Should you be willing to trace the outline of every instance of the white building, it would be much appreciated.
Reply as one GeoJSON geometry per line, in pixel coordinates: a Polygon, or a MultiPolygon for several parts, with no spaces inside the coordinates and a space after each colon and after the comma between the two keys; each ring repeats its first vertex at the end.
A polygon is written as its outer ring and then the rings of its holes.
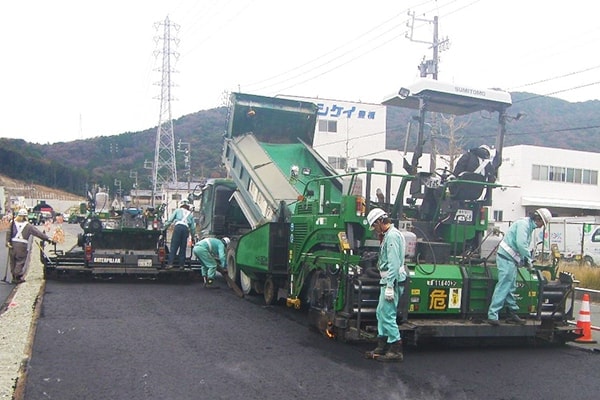
{"type": "MultiPolygon", "coordinates": [[[[389,160],[393,163],[392,172],[400,174],[407,173],[401,169],[403,152],[386,149],[386,129],[387,107],[381,104],[353,102],[329,99],[288,96],[280,96],[315,103],[319,108],[313,147],[328,163],[341,173],[353,171],[366,171],[368,160],[389,160]]],[[[374,177],[373,182],[373,192],[370,199],[376,201],[375,190],[380,187],[383,191],[385,187],[385,177],[374,177]]],[[[376,171],[385,172],[385,164],[381,161],[375,161],[372,168],[376,171]]],[[[391,201],[395,200],[399,178],[393,180],[393,189],[391,193],[391,201]]],[[[421,161],[429,165],[429,155],[424,155],[421,161]]]]}
{"type": "Polygon", "coordinates": [[[598,170],[600,166],[600,154],[588,152],[523,145],[504,147],[502,165],[499,170],[498,183],[515,187],[495,189],[492,208],[493,215],[496,221],[509,222],[524,216],[539,207],[546,207],[556,216],[569,216],[600,215],[600,187],[598,183],[598,170]]]}
{"type": "Polygon", "coordinates": [[[380,104],[360,103],[328,99],[296,97],[292,96],[281,96],[292,99],[298,99],[315,103],[319,109],[313,147],[335,168],[341,170],[349,170],[357,168],[365,168],[366,160],[378,157],[381,152],[385,150],[386,128],[386,106],[380,104]]]}

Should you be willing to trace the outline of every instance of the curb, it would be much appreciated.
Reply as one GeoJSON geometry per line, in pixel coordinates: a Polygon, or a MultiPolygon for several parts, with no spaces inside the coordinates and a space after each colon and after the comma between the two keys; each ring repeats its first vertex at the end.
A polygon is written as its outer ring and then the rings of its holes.
{"type": "MultiPolygon", "coordinates": [[[[26,277],[26,281],[14,287],[0,313],[0,399],[23,400],[27,369],[32,352],[38,317],[41,311],[45,285],[43,273],[43,265],[39,256],[39,249],[33,243],[29,256],[26,277]]],[[[66,242],[76,240],[69,234],[64,243],[58,246],[66,249],[66,242]]]]}

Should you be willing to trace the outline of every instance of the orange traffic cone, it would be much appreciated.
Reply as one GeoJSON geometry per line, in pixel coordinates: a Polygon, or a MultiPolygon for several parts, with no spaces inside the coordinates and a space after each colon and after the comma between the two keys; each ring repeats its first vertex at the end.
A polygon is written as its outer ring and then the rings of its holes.
{"type": "Polygon", "coordinates": [[[586,292],[582,297],[582,302],[577,321],[577,328],[581,329],[583,336],[575,340],[575,342],[582,343],[597,343],[593,339],[591,333],[591,317],[589,300],[589,296],[586,292]]]}

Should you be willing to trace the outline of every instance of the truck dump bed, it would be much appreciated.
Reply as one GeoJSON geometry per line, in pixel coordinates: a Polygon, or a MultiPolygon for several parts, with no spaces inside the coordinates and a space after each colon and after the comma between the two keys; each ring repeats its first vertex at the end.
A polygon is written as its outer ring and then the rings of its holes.
{"type": "MultiPolygon", "coordinates": [[[[301,101],[234,93],[232,97],[233,106],[222,160],[238,188],[234,196],[253,229],[267,222],[284,219],[289,212],[293,212],[294,203],[306,188],[306,184],[311,178],[336,175],[335,171],[310,147],[313,141],[317,110],[316,104],[301,101]]],[[[341,197],[342,181],[338,180],[338,192],[334,196],[341,197]]]]}

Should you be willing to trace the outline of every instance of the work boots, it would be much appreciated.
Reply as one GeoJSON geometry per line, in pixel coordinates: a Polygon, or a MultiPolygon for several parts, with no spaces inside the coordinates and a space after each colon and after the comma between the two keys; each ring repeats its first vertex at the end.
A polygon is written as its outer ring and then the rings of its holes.
{"type": "Polygon", "coordinates": [[[387,341],[388,337],[384,336],[378,336],[377,341],[377,345],[375,349],[371,351],[367,351],[365,354],[366,359],[367,358],[375,358],[382,355],[386,353],[388,346],[387,341]]]}
{"type": "Polygon", "coordinates": [[[506,320],[507,323],[512,324],[522,325],[526,324],[526,321],[520,318],[514,311],[510,310],[508,310],[508,316],[506,320]]]}
{"type": "Polygon", "coordinates": [[[219,287],[215,284],[214,280],[209,278],[207,280],[205,277],[205,282],[204,287],[208,289],[218,289],[219,287]]]}
{"type": "Polygon", "coordinates": [[[389,348],[387,350],[383,355],[376,357],[376,361],[391,362],[399,362],[403,360],[402,343],[400,340],[393,343],[389,344],[389,348]]]}

